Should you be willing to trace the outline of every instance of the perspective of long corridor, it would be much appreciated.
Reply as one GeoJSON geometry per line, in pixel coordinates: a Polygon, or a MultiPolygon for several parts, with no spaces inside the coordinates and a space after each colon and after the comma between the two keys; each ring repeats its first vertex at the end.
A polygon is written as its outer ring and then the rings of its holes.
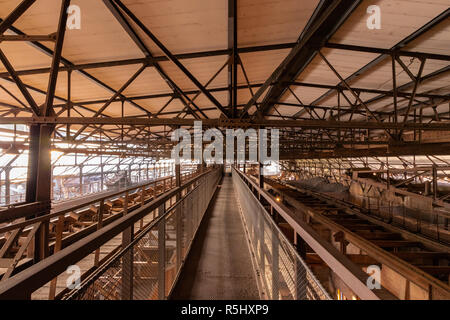
{"type": "Polygon", "coordinates": [[[259,299],[259,295],[249,252],[235,194],[231,177],[225,176],[218,190],[209,207],[187,260],[179,281],[172,296],[173,299],[192,299],[196,300],[223,299],[235,299],[239,300],[246,299],[259,299]]]}

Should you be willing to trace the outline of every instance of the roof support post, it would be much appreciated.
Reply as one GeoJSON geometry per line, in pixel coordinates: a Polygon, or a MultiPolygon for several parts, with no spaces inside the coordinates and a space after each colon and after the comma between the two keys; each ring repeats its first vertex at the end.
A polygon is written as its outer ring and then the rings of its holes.
{"type": "Polygon", "coordinates": [[[40,111],[35,101],[27,89],[25,85],[21,80],[17,74],[15,70],[1,49],[0,50],[0,59],[3,64],[5,68],[11,76],[12,80],[17,86],[23,96],[27,101],[34,114],[38,116],[40,115],[40,111]]]}
{"type": "MultiPolygon", "coordinates": [[[[415,79],[414,87],[412,91],[411,96],[403,121],[403,125],[405,125],[408,120],[408,119],[412,105],[414,101],[418,88],[420,84],[423,71],[426,60],[427,59],[421,59],[421,63],[419,69],[417,77],[415,79]]],[[[401,134],[402,136],[404,129],[400,130],[399,135],[401,138],[401,134]]]]}
{"type": "MultiPolygon", "coordinates": [[[[400,49],[404,47],[410,43],[449,18],[450,14],[450,9],[447,9],[436,17],[407,37],[405,38],[390,49],[392,52],[400,49]]],[[[376,58],[360,69],[345,79],[349,83],[368,70],[380,64],[387,56],[386,54],[382,54],[376,58]]],[[[333,94],[333,90],[330,90],[311,103],[314,104],[318,104],[328,97],[333,94]]]]}

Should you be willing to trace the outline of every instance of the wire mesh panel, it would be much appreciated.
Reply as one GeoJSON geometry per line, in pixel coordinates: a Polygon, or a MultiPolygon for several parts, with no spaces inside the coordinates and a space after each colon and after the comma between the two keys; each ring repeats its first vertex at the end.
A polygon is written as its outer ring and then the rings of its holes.
{"type": "Polygon", "coordinates": [[[176,223],[177,213],[174,209],[171,213],[166,216],[165,221],[165,296],[168,296],[170,291],[174,283],[177,272],[177,243],[178,245],[177,236],[176,223]]]}
{"type": "Polygon", "coordinates": [[[164,202],[158,210],[155,219],[144,229],[133,240],[101,266],[97,270],[81,283],[80,287],[70,291],[63,299],[70,300],[147,300],[166,299],[175,285],[179,273],[209,203],[217,186],[220,176],[220,171],[216,170],[201,178],[183,196],[179,195],[176,203],[171,206],[169,202],[164,202]]]}
{"type": "Polygon", "coordinates": [[[233,180],[236,193],[239,199],[245,225],[252,249],[255,255],[255,262],[261,274],[261,281],[268,298],[274,300],[326,300],[330,299],[329,295],[323,288],[319,282],[299,255],[297,251],[278,227],[266,209],[259,201],[249,188],[243,181],[236,172],[233,172],[233,180]]]}

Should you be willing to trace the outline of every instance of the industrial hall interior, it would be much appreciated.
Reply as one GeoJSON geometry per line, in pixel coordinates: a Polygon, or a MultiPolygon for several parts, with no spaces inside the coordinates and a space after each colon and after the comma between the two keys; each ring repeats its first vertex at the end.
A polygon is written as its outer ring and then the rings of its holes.
{"type": "Polygon", "coordinates": [[[272,301],[277,300],[450,300],[450,1],[444,0],[0,0],[0,300],[212,300],[272,301]]]}

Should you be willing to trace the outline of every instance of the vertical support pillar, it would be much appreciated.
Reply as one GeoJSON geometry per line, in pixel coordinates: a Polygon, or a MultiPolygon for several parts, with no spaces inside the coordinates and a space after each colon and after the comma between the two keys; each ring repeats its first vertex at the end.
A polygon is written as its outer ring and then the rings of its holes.
{"type": "Polygon", "coordinates": [[[176,187],[182,186],[181,185],[181,166],[180,164],[176,164],[175,167],[175,171],[176,187]]]}
{"type": "Polygon", "coordinates": [[[128,180],[126,185],[128,186],[128,181],[131,185],[132,183],[132,168],[131,164],[129,165],[128,166],[128,180]]]}
{"type": "Polygon", "coordinates": [[[390,171],[388,166],[387,168],[387,172],[386,170],[387,178],[386,176],[387,185],[387,189],[389,190],[391,185],[390,178],[390,171]]]}
{"type": "Polygon", "coordinates": [[[228,49],[232,49],[231,56],[231,62],[228,68],[229,99],[229,108],[231,106],[232,118],[237,118],[237,67],[239,58],[237,50],[237,0],[228,0],[228,49]]]}

